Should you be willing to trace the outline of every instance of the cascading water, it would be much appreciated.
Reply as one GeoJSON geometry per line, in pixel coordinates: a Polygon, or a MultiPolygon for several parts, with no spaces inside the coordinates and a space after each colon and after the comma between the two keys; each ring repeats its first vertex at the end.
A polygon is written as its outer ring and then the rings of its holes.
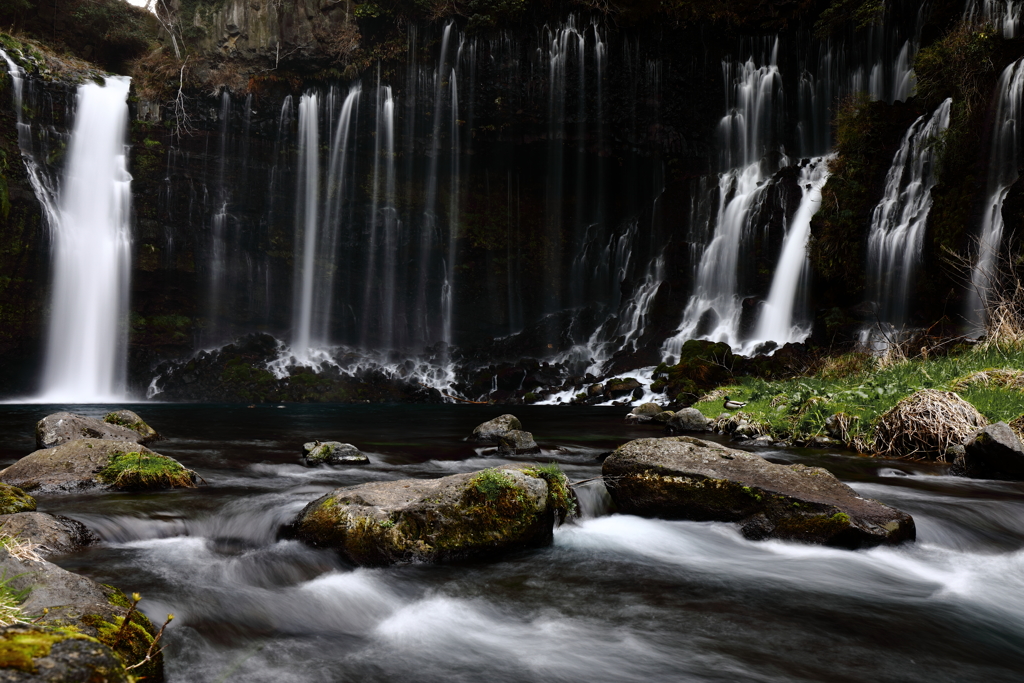
{"type": "Polygon", "coordinates": [[[802,195],[799,207],[790,222],[785,238],[768,297],[761,310],[753,341],[748,342],[746,352],[751,353],[763,342],[771,341],[780,345],[792,342],[802,342],[811,331],[806,319],[807,289],[809,284],[810,266],[807,251],[811,220],[821,204],[821,191],[829,176],[828,165],[830,157],[818,157],[807,162],[801,167],[798,181],[802,195]]]}
{"type": "Polygon", "coordinates": [[[123,77],[107,77],[105,85],[89,83],[79,87],[77,109],[55,215],[48,216],[53,238],[53,289],[42,399],[54,402],[104,402],[124,399],[130,257],[131,180],[126,163],[127,98],[131,79],[123,77]]]}
{"type": "Polygon", "coordinates": [[[298,195],[296,217],[297,265],[301,263],[301,267],[296,268],[296,301],[292,351],[300,362],[308,360],[310,348],[313,308],[316,249],[318,241],[320,186],[319,153],[319,98],[314,91],[300,97],[299,113],[298,195]]]}
{"type": "Polygon", "coordinates": [[[670,358],[677,358],[683,342],[694,337],[727,342],[736,349],[741,346],[740,329],[741,305],[739,287],[739,270],[742,250],[751,230],[749,223],[753,207],[767,186],[766,181],[777,168],[786,165],[785,156],[774,146],[776,129],[782,121],[782,82],[776,62],[778,44],[776,40],[767,65],[758,67],[753,58],[740,65],[724,62],[723,69],[728,96],[726,116],[718,124],[725,172],[719,174],[719,201],[714,236],[702,254],[697,274],[695,291],[684,310],[682,322],[675,336],[666,342],[663,353],[670,358]],[[769,153],[777,150],[781,159],[768,160],[769,153]]]}
{"type": "Polygon", "coordinates": [[[1017,181],[1022,157],[1022,140],[1020,130],[1024,123],[1022,99],[1024,99],[1024,58],[1008,66],[1001,75],[998,86],[998,99],[989,158],[986,205],[980,232],[977,261],[973,270],[966,313],[970,335],[981,336],[985,331],[987,306],[996,275],[996,266],[1004,229],[1003,204],[1012,185],[1017,181]]]}
{"type": "Polygon", "coordinates": [[[964,15],[964,19],[978,23],[991,23],[997,30],[1001,31],[1006,39],[1013,39],[1017,37],[1021,23],[1021,12],[1024,5],[1020,0],[967,0],[964,15]]]}
{"type": "Polygon", "coordinates": [[[872,213],[868,240],[867,275],[869,298],[875,309],[875,323],[861,332],[861,343],[876,349],[884,349],[888,344],[904,335],[909,321],[910,287],[921,258],[927,220],[932,205],[931,192],[936,182],[935,168],[937,148],[933,141],[949,127],[951,99],[946,99],[932,115],[923,115],[912,124],[904,136],[886,178],[884,196],[872,213]]]}

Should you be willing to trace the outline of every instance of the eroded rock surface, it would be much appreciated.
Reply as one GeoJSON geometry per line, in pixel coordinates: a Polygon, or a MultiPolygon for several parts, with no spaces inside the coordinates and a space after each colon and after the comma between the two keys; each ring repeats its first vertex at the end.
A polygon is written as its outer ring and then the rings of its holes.
{"type": "Polygon", "coordinates": [[[520,421],[516,416],[509,414],[505,414],[478,425],[473,431],[471,439],[477,443],[498,444],[500,437],[512,430],[522,430],[522,425],[520,421]]]}
{"type": "Polygon", "coordinates": [[[1017,481],[1024,480],[1024,446],[1010,427],[1005,422],[999,422],[980,429],[969,437],[961,449],[957,449],[957,454],[950,473],[955,475],[976,478],[995,479],[1017,481]]]}
{"type": "Polygon", "coordinates": [[[295,529],[297,537],[316,546],[335,548],[358,565],[381,565],[414,561],[434,562],[471,557],[489,557],[514,549],[550,542],[555,516],[564,516],[570,505],[564,476],[531,468],[503,467],[427,480],[412,479],[370,483],[337,489],[307,505],[300,515],[295,529]]]}
{"type": "Polygon", "coordinates": [[[41,493],[52,493],[111,488],[125,490],[136,490],[195,486],[196,474],[173,459],[159,454],[133,441],[117,441],[104,439],[86,438],[68,442],[53,448],[35,451],[0,472],[0,481],[30,491],[41,493]]]}
{"type": "Polygon", "coordinates": [[[540,453],[540,449],[533,437],[532,433],[520,430],[511,430],[500,437],[498,441],[498,453],[501,455],[514,455],[540,453]]]}
{"type": "Polygon", "coordinates": [[[27,540],[34,544],[36,552],[43,556],[56,555],[72,552],[94,541],[95,537],[86,526],[75,520],[59,515],[54,515],[38,512],[24,512],[16,514],[0,514],[0,534],[27,540]]]}
{"type": "Polygon", "coordinates": [[[137,415],[130,411],[119,411],[109,414],[102,420],[66,412],[55,413],[40,420],[36,426],[36,446],[42,449],[53,448],[73,440],[91,438],[146,443],[156,439],[158,435],[137,415]],[[136,426],[130,429],[129,424],[136,426]]]}
{"type": "Polygon", "coordinates": [[[352,464],[369,464],[369,458],[353,445],[334,441],[323,442],[316,441],[303,444],[302,464],[311,467],[323,464],[341,465],[352,464]]]}
{"type": "Polygon", "coordinates": [[[851,548],[900,543],[915,539],[915,526],[911,515],[873,500],[863,498],[825,469],[798,465],[776,465],[756,455],[687,436],[634,440],[622,446],[604,461],[603,474],[612,497],[621,512],[668,519],[738,522],[745,537],[756,540],[772,538],[851,548]]]}

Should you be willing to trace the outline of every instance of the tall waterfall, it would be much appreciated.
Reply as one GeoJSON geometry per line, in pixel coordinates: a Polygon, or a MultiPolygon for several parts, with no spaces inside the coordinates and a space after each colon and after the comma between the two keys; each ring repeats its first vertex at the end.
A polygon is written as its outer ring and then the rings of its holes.
{"type": "Polygon", "coordinates": [[[767,186],[766,181],[778,167],[786,164],[785,158],[774,144],[777,139],[776,130],[782,122],[782,82],[776,62],[777,40],[767,65],[757,66],[752,57],[742,64],[722,63],[727,95],[727,114],[721,119],[718,129],[722,152],[722,167],[727,169],[719,175],[717,220],[713,239],[703,252],[697,274],[695,291],[684,310],[682,322],[675,336],[666,343],[664,351],[667,356],[676,357],[683,342],[694,337],[726,342],[737,349],[741,344],[740,331],[741,304],[739,286],[741,254],[751,229],[750,222],[753,207],[767,186]],[[774,151],[779,151],[779,160],[766,158],[774,151]]]}
{"type": "Polygon", "coordinates": [[[53,287],[47,351],[43,384],[43,399],[55,402],[104,402],[124,399],[130,261],[131,179],[126,164],[127,97],[131,80],[125,77],[107,77],[105,86],[92,83],[79,86],[77,109],[55,215],[48,216],[53,237],[53,287]]]}
{"type": "Polygon", "coordinates": [[[861,341],[876,348],[882,348],[905,333],[909,320],[910,288],[921,258],[928,215],[932,205],[931,192],[936,182],[935,165],[937,154],[936,138],[949,127],[951,99],[946,99],[931,116],[923,115],[912,124],[904,136],[886,177],[884,197],[873,210],[868,240],[867,275],[869,298],[875,309],[875,324],[862,331],[861,341]]]}
{"type": "Polygon", "coordinates": [[[821,205],[821,191],[829,176],[828,162],[831,157],[820,157],[809,161],[801,167],[798,181],[802,195],[798,209],[791,220],[783,243],[782,252],[777,265],[768,297],[762,308],[753,341],[747,344],[747,352],[753,351],[761,342],[772,341],[781,344],[803,341],[811,331],[806,314],[810,268],[810,264],[807,252],[811,220],[821,205]]]}
{"type": "Polygon", "coordinates": [[[1022,138],[1020,129],[1024,124],[1022,113],[1024,94],[1024,58],[1008,66],[1001,75],[998,86],[999,93],[989,158],[986,205],[980,232],[977,261],[973,270],[966,315],[971,335],[984,335],[986,322],[985,310],[996,273],[996,266],[1004,229],[1003,203],[1011,187],[1019,177],[1018,171],[1022,158],[1022,138]]]}

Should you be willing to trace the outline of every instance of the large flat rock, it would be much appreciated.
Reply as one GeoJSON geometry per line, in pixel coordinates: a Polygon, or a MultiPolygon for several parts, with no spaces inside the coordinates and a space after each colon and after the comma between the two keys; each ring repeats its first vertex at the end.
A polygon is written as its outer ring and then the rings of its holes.
{"type": "Polygon", "coordinates": [[[36,440],[37,448],[53,448],[67,442],[79,439],[89,438],[148,443],[159,438],[157,433],[134,412],[126,410],[110,412],[104,419],[88,417],[67,412],[61,412],[49,415],[38,422],[36,426],[36,440]]]}
{"type": "Polygon", "coordinates": [[[756,455],[687,436],[634,440],[622,446],[603,462],[603,475],[612,497],[621,512],[668,519],[738,522],[745,537],[753,539],[775,538],[850,548],[868,547],[881,544],[895,544],[916,538],[912,516],[874,500],[864,499],[824,468],[774,464],[756,455]]]}
{"type": "Polygon", "coordinates": [[[526,467],[502,467],[479,472],[458,474],[431,480],[413,479],[370,483],[338,489],[310,503],[300,515],[296,528],[297,537],[316,546],[335,548],[357,564],[384,565],[402,562],[434,562],[471,557],[490,557],[509,550],[550,542],[556,514],[564,516],[568,505],[568,492],[563,475],[526,467]]]}
{"type": "Polygon", "coordinates": [[[0,481],[34,493],[55,493],[96,489],[120,489],[125,490],[152,489],[194,485],[196,475],[173,459],[159,454],[135,442],[88,438],[71,441],[53,448],[36,450],[0,472],[0,481]],[[137,464],[145,466],[144,477],[115,476],[118,464],[127,466],[129,470],[137,464]]]}

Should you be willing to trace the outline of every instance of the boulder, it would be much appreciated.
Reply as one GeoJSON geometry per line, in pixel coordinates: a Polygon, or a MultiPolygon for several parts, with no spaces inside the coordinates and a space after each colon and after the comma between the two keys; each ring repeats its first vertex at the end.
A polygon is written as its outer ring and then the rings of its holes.
{"type": "Polygon", "coordinates": [[[138,443],[147,444],[160,439],[160,435],[151,427],[137,414],[127,409],[123,409],[106,414],[102,420],[106,423],[124,427],[136,432],[139,436],[138,443]]]}
{"type": "Polygon", "coordinates": [[[950,471],[954,475],[966,477],[1018,481],[1024,480],[1024,446],[1008,424],[1001,422],[986,426],[972,434],[958,451],[950,471]]]}
{"type": "Polygon", "coordinates": [[[158,454],[135,442],[88,438],[68,442],[54,448],[38,450],[24,457],[0,472],[0,481],[23,489],[41,493],[53,493],[99,489],[140,490],[176,487],[195,487],[196,473],[184,467],[174,459],[158,454]]]}
{"type": "MultiPolygon", "coordinates": [[[[19,608],[24,615],[39,615],[38,628],[71,626],[79,632],[110,647],[124,666],[131,666],[143,660],[157,632],[153,625],[143,613],[132,609],[128,598],[117,588],[100,584],[80,575],[65,570],[50,562],[28,556],[17,557],[4,548],[0,548],[0,575],[7,577],[7,586],[13,590],[27,592],[27,596],[19,608]],[[131,613],[129,625],[122,630],[123,620],[131,613]]],[[[158,652],[149,663],[132,670],[132,674],[148,681],[163,681],[162,658],[158,652]]],[[[0,669],[0,680],[5,680],[0,669]]]]}
{"type": "MultiPolygon", "coordinates": [[[[63,412],[52,414],[39,421],[36,426],[36,440],[37,448],[46,449],[55,447],[73,440],[86,438],[107,439],[140,443],[151,441],[155,438],[156,433],[135,414],[130,411],[120,411],[108,414],[104,420],[63,412]],[[107,417],[125,414],[135,417],[135,421],[125,418],[124,422],[139,425],[139,429],[154,436],[145,436],[141,432],[123,425],[117,421],[107,421],[107,417]]],[[[112,420],[122,420],[116,417],[112,420]]]]}
{"type": "Polygon", "coordinates": [[[659,424],[667,425],[672,419],[676,413],[670,410],[666,410],[652,416],[652,421],[659,424]]]}
{"type": "Polygon", "coordinates": [[[301,513],[295,526],[295,536],[315,546],[334,548],[353,562],[362,565],[387,565],[402,562],[435,562],[474,557],[491,557],[510,550],[543,544],[550,541],[556,516],[563,518],[574,507],[564,474],[552,467],[502,467],[470,473],[461,473],[437,479],[374,482],[337,489],[307,505],[301,513]]]}
{"type": "Polygon", "coordinates": [[[587,389],[587,397],[590,398],[603,397],[604,393],[604,385],[599,383],[591,384],[587,389]]]}
{"type": "Polygon", "coordinates": [[[32,624],[16,624],[0,629],[0,681],[35,683],[65,683],[102,681],[106,683],[126,683],[130,680],[122,663],[112,650],[95,638],[68,630],[52,630],[32,624]]]}
{"type": "Polygon", "coordinates": [[[498,453],[502,455],[513,455],[539,453],[540,449],[530,432],[519,430],[511,430],[499,438],[498,447],[498,453]]]}
{"type": "Polygon", "coordinates": [[[0,482],[0,515],[9,515],[33,511],[37,508],[35,499],[27,494],[21,488],[0,482]]]}
{"type": "Polygon", "coordinates": [[[473,431],[472,436],[472,440],[480,443],[497,444],[500,437],[512,430],[518,430],[522,429],[522,425],[518,418],[510,414],[505,414],[478,425],[473,431]]]}
{"type": "Polygon", "coordinates": [[[653,416],[664,411],[657,403],[651,402],[647,402],[632,409],[630,414],[635,415],[653,416]]]}
{"type": "Polygon", "coordinates": [[[323,464],[341,465],[362,464],[369,464],[369,458],[353,445],[334,441],[325,442],[316,441],[303,444],[304,453],[301,461],[303,465],[311,467],[323,464]]]}
{"type": "Polygon", "coordinates": [[[745,537],[755,540],[770,538],[852,548],[901,543],[915,539],[915,525],[912,516],[876,501],[863,498],[823,468],[774,464],[756,455],[686,436],[634,440],[620,447],[603,462],[603,476],[620,511],[643,516],[685,520],[738,522],[745,537]]]}
{"type": "Polygon", "coordinates": [[[710,427],[711,421],[695,408],[690,407],[676,411],[672,417],[666,422],[666,429],[669,433],[684,432],[701,432],[708,431],[710,427]]]}
{"type": "Polygon", "coordinates": [[[640,389],[642,397],[642,386],[640,382],[634,378],[614,378],[606,382],[604,394],[611,399],[615,399],[628,396],[632,398],[635,390],[640,389]]]}
{"type": "Polygon", "coordinates": [[[69,553],[95,541],[95,537],[86,526],[75,520],[62,516],[36,512],[24,512],[17,514],[0,514],[0,534],[31,542],[36,552],[43,556],[57,555],[69,553]]]}

